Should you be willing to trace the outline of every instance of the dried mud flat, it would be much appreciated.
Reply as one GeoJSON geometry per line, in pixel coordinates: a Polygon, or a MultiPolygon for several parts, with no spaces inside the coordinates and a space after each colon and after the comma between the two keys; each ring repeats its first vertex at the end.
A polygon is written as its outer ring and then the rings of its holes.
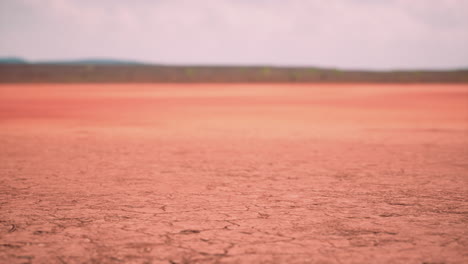
{"type": "Polygon", "coordinates": [[[0,85],[0,263],[409,263],[468,263],[468,85],[221,85],[144,85],[31,85],[0,85]]]}

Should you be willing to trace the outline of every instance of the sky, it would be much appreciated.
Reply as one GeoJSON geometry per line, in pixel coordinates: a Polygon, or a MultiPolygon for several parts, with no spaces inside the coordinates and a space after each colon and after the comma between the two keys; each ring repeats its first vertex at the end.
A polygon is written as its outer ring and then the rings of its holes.
{"type": "Polygon", "coordinates": [[[0,56],[18,56],[32,61],[98,58],[108,58],[167,64],[266,65],[291,66],[314,66],[350,69],[439,69],[468,68],[468,0],[132,0],[0,0],[0,56]]]}

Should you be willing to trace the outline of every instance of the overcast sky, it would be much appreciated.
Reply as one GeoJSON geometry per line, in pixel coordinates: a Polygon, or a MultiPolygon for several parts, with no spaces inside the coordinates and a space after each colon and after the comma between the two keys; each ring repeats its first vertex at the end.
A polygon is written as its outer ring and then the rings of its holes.
{"type": "Polygon", "coordinates": [[[371,69],[422,68],[451,68],[468,67],[468,0],[132,0],[0,0],[0,56],[18,56],[31,60],[45,60],[95,58],[110,58],[135,60],[147,62],[179,64],[256,64],[325,66],[329,67],[371,69]]]}

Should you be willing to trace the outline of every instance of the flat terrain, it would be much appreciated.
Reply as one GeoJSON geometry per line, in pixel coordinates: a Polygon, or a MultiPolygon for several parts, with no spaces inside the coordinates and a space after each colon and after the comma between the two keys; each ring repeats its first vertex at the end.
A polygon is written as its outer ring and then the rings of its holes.
{"type": "Polygon", "coordinates": [[[468,85],[296,84],[101,84],[32,84],[12,85],[0,85],[0,263],[400,263],[431,264],[468,262],[468,85]]]}

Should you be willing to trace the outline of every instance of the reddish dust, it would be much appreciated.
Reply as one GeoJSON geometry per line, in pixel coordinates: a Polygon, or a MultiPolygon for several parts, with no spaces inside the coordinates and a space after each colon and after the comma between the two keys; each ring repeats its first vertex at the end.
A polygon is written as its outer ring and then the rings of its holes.
{"type": "Polygon", "coordinates": [[[468,85],[303,85],[147,84],[92,85],[0,85],[0,263],[353,263],[464,263],[468,262],[468,85]]]}

